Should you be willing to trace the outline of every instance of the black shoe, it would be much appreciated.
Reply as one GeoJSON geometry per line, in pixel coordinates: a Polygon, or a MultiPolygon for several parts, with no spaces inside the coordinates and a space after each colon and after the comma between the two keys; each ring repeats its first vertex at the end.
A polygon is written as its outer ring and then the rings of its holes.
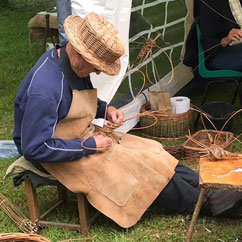
{"type": "Polygon", "coordinates": [[[232,208],[231,208],[219,214],[218,217],[221,217],[235,219],[242,219],[242,201],[237,202],[232,208]]]}
{"type": "Polygon", "coordinates": [[[234,218],[241,218],[242,208],[242,192],[235,191],[215,190],[210,190],[207,195],[207,199],[208,197],[207,203],[212,212],[213,216],[217,216],[221,217],[221,216],[225,217],[234,218]]]}

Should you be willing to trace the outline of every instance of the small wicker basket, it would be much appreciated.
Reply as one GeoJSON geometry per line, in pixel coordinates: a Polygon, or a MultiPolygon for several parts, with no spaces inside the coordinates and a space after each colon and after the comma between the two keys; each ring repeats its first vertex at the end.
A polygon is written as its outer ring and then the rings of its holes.
{"type": "MultiPolygon", "coordinates": [[[[152,139],[161,140],[174,140],[179,139],[183,137],[188,134],[189,130],[193,130],[193,124],[192,111],[191,108],[188,112],[180,114],[163,114],[157,113],[151,114],[156,117],[158,121],[155,125],[148,128],[144,128],[142,131],[144,136],[152,139]]],[[[146,127],[152,125],[154,122],[154,118],[149,116],[144,116],[139,119],[141,120],[140,121],[141,127],[146,127]]],[[[145,112],[150,110],[150,104],[148,103],[143,105],[141,109],[141,113],[145,112]]]]}
{"type": "MultiPolygon", "coordinates": [[[[233,146],[232,142],[233,138],[233,133],[224,131],[208,130],[199,130],[191,136],[192,139],[199,142],[207,147],[210,147],[210,145],[215,143],[216,144],[228,151],[232,152],[233,146]]],[[[199,160],[200,156],[199,152],[203,151],[203,148],[188,138],[183,144],[186,160],[190,162],[196,162],[199,160]]]]}

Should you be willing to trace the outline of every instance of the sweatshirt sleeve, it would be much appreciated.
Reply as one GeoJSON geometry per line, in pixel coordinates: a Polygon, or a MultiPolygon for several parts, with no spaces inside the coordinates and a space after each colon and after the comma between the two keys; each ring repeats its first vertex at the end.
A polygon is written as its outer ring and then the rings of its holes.
{"type": "Polygon", "coordinates": [[[96,117],[94,118],[104,118],[107,104],[106,102],[101,100],[101,99],[98,98],[97,109],[96,117]]]}
{"type": "MultiPolygon", "coordinates": [[[[35,162],[60,162],[80,159],[82,156],[91,154],[95,153],[95,150],[82,148],[81,145],[82,139],[72,140],[65,140],[56,138],[52,138],[54,133],[58,115],[57,105],[54,101],[45,97],[38,95],[31,95],[28,99],[26,104],[21,127],[21,136],[22,152],[26,159],[35,162]]],[[[96,148],[96,144],[94,138],[88,138],[84,143],[85,147],[92,148],[96,148]]]]}

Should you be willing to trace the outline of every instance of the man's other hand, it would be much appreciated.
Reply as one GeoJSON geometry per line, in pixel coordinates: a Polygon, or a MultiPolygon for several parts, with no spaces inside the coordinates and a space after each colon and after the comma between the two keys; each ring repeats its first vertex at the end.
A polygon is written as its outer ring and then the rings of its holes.
{"type": "Polygon", "coordinates": [[[100,152],[104,151],[109,148],[111,147],[112,143],[112,139],[109,137],[108,137],[101,135],[94,135],[93,137],[96,143],[96,145],[97,151],[101,151],[100,152]],[[100,148],[102,149],[99,149],[100,148]]]}
{"type": "Polygon", "coordinates": [[[112,106],[109,106],[107,109],[107,120],[110,121],[111,125],[113,124],[113,125],[118,127],[122,125],[123,124],[124,116],[123,112],[120,110],[119,110],[112,106]]]}

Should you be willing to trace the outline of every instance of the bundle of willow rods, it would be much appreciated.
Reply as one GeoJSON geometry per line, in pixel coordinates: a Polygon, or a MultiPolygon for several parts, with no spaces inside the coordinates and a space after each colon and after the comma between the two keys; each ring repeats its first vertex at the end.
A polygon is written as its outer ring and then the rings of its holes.
{"type": "Polygon", "coordinates": [[[4,233],[0,234],[0,240],[1,242],[6,241],[20,241],[39,242],[51,242],[51,241],[44,237],[40,235],[36,234],[32,234],[16,233],[4,233]]]}
{"type": "MultiPolygon", "coordinates": [[[[33,223],[24,215],[5,197],[1,192],[0,195],[0,209],[2,209],[5,214],[18,226],[20,230],[24,232],[24,233],[33,234],[38,232],[38,228],[37,228],[36,224],[33,223]]],[[[0,240],[1,242],[1,238],[0,240]]]]}

